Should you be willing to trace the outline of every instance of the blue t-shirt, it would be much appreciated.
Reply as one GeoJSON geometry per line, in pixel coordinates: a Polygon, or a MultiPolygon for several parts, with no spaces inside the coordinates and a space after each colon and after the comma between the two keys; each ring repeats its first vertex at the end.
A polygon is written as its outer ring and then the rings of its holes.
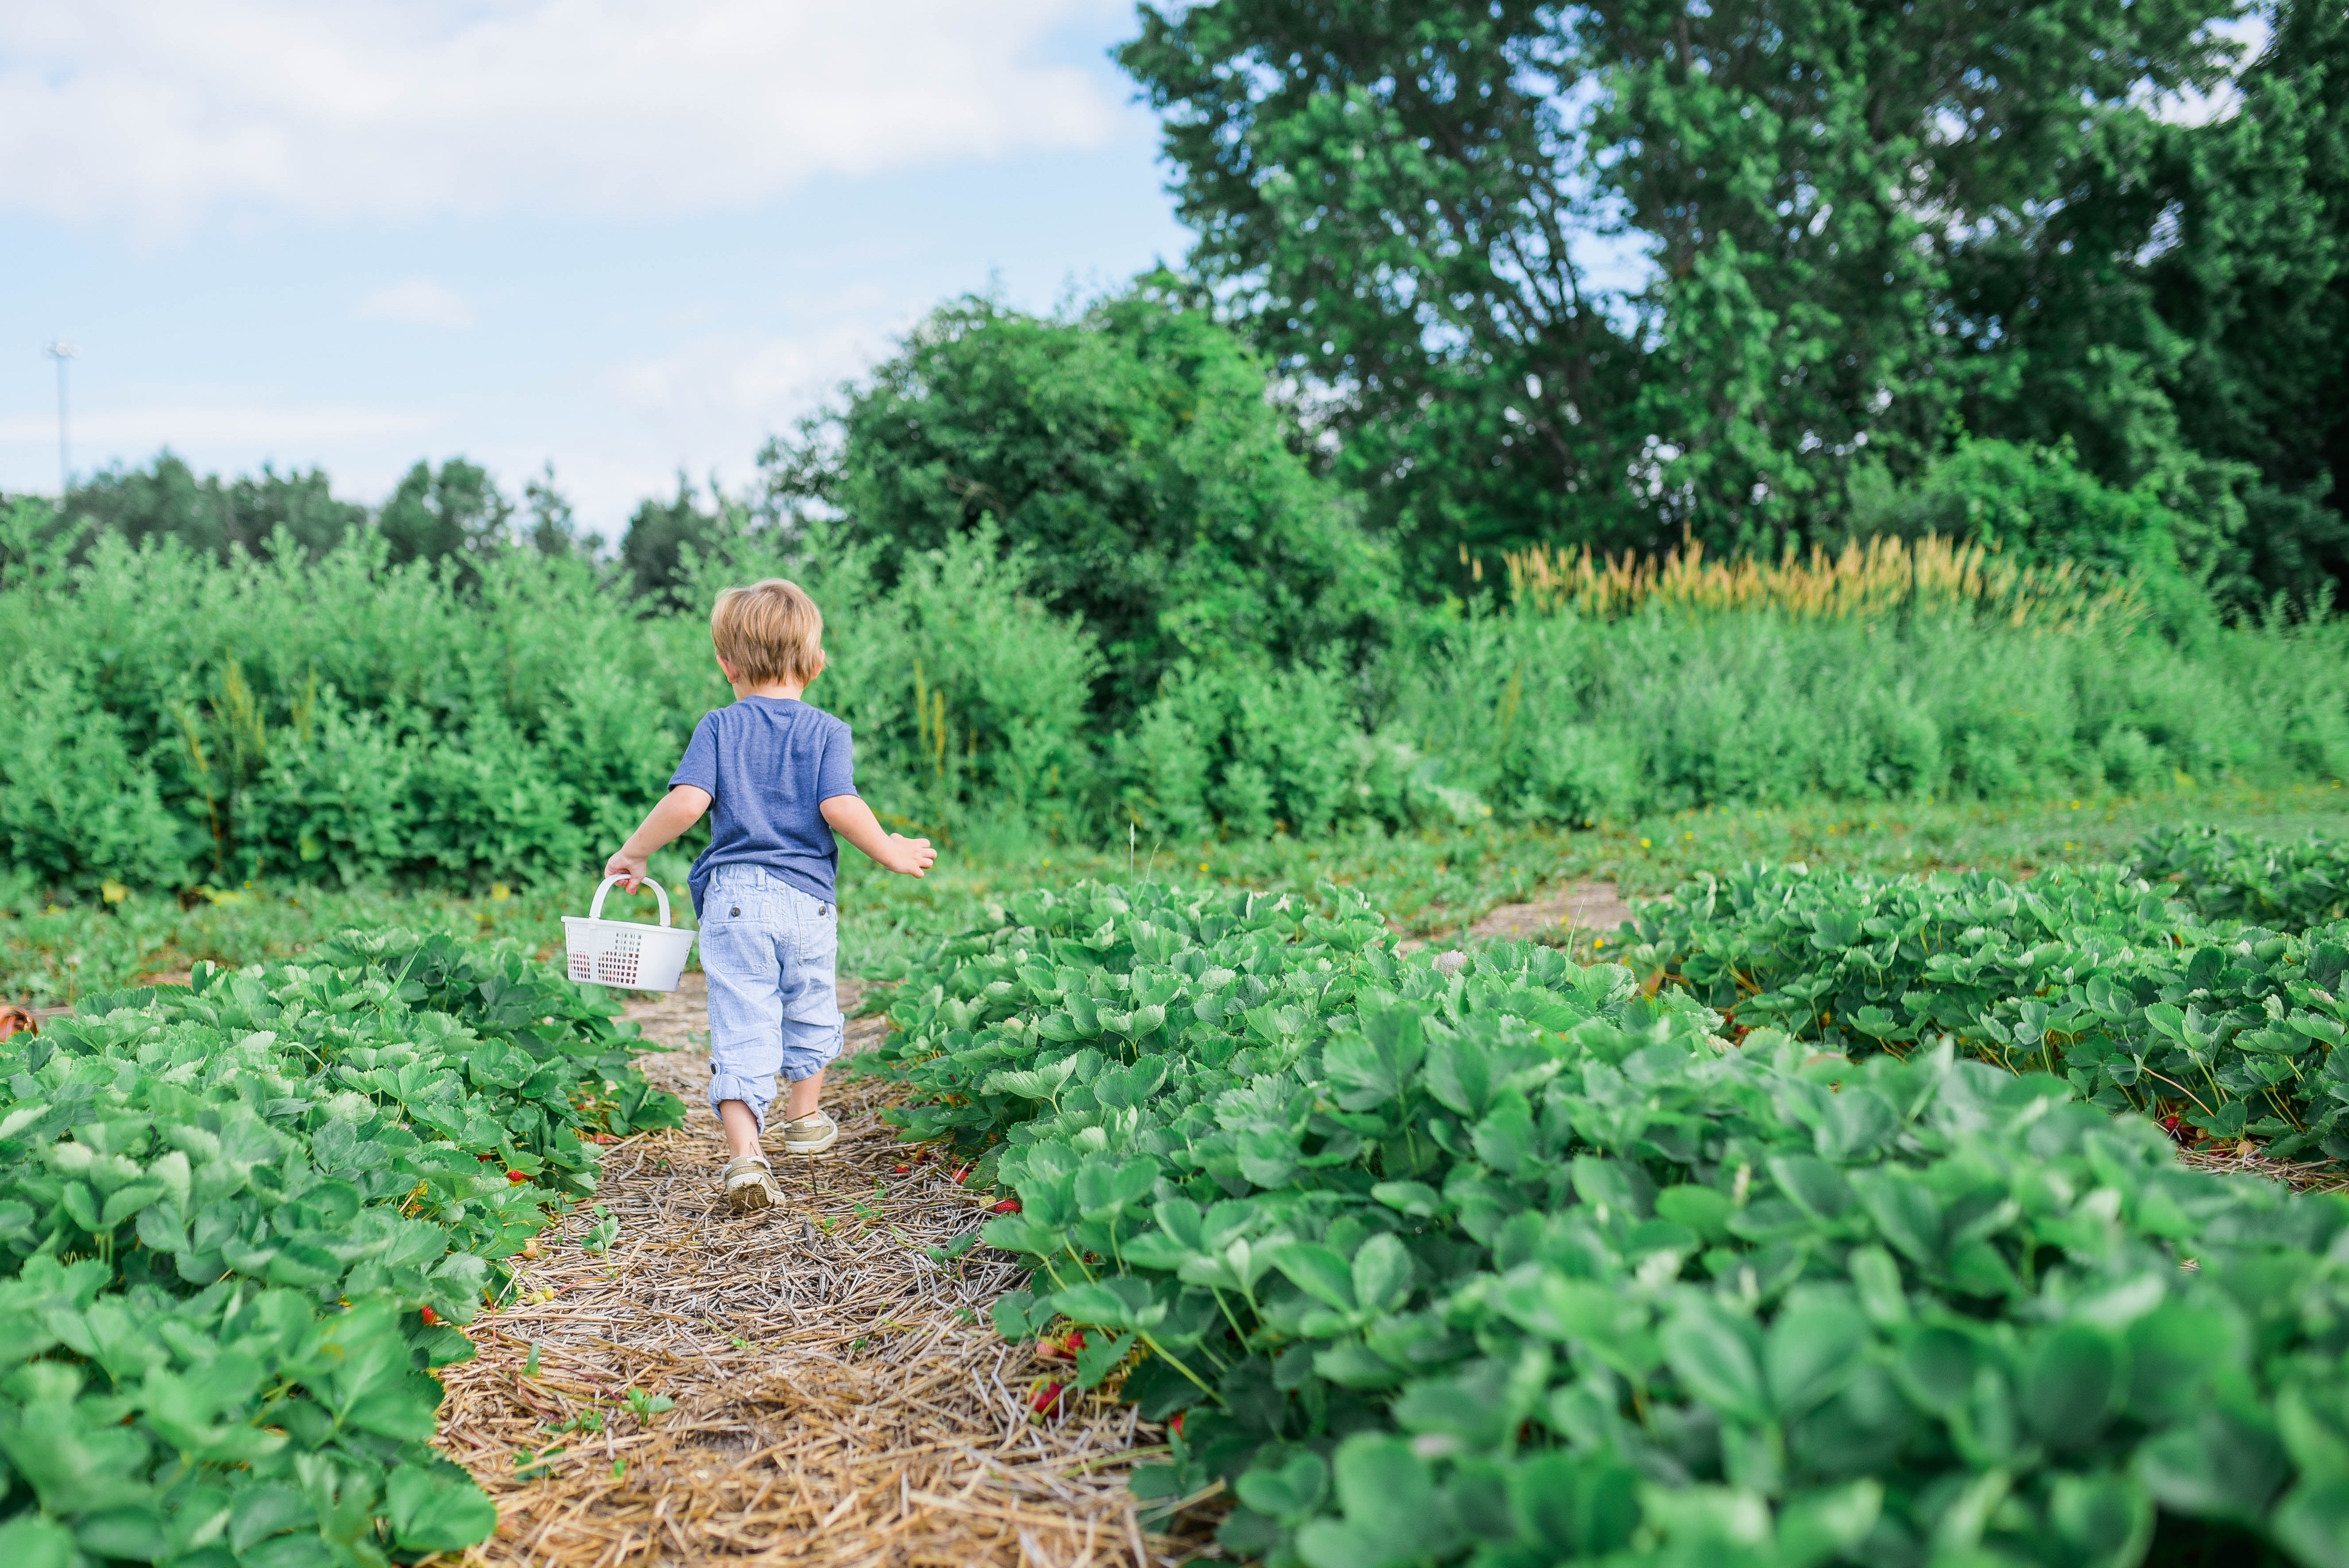
{"type": "Polygon", "coordinates": [[[703,789],[712,796],[710,844],[691,867],[689,884],[698,917],[710,872],[722,864],[748,863],[769,867],[786,882],[827,903],[835,902],[837,843],[819,808],[829,798],[855,795],[851,729],[837,717],[797,700],[750,696],[702,717],[669,783],[703,789]]]}

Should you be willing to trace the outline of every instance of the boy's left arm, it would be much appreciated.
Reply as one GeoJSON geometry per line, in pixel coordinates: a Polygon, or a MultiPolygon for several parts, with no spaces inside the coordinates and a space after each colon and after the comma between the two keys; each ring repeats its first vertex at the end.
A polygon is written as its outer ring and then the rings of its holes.
{"type": "Polygon", "coordinates": [[[838,834],[886,870],[920,878],[936,861],[936,851],[926,838],[910,839],[885,831],[867,804],[858,796],[843,793],[822,800],[819,809],[825,820],[838,834]]]}
{"type": "Polygon", "coordinates": [[[709,792],[691,785],[677,785],[652,810],[636,830],[606,862],[604,876],[622,878],[626,891],[636,892],[647,879],[647,862],[650,854],[668,844],[692,826],[708,810],[713,799],[709,792]]]}

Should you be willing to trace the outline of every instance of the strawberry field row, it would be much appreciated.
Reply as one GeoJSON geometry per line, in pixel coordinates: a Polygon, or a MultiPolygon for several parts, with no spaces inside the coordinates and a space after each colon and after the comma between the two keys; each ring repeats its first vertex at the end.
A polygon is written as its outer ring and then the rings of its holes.
{"type": "Polygon", "coordinates": [[[234,973],[200,965],[189,985],[87,999],[76,1016],[0,1044],[0,1559],[19,1568],[126,1561],[202,1568],[365,1568],[477,1542],[495,1527],[495,1510],[469,1476],[429,1448],[441,1391],[430,1370],[471,1354],[462,1334],[508,1258],[595,1184],[600,1140],[639,1128],[678,1124],[682,1108],[630,1066],[635,1029],[517,949],[393,933],[327,943],[300,965],[234,973]]]}
{"type": "MultiPolygon", "coordinates": [[[[2331,939],[2205,931],[2200,946],[2141,940],[2137,926],[2191,918],[2118,875],[2033,890],[2048,910],[2109,934],[2064,942],[2070,959],[2017,956],[2029,902],[1986,885],[1928,892],[1971,903],[1955,967],[1918,959],[1899,1010],[1821,991],[1772,1014],[1734,986],[1745,1029],[1733,1046],[1719,1012],[1660,974],[1506,944],[1459,960],[1396,954],[1378,913],[1334,889],[1317,904],[1151,885],[1027,893],[917,968],[891,1012],[899,1029],[873,1065],[910,1086],[906,1136],[949,1141],[1013,1194],[982,1237],[1033,1264],[1031,1285],[998,1305],[998,1327],[1074,1351],[1073,1385],[1115,1390],[1168,1429],[1169,1460],[1141,1469],[1134,1486],[1162,1510],[1221,1487],[1237,1501],[1217,1528],[1231,1551],[1318,1568],[1473,1562],[1485,1568],[1557,1563],[2127,1565],[2157,1555],[2349,1563],[2349,1202],[2184,1170],[2151,1119],[2109,1109],[2116,1054],[2091,1078],[2047,1037],[2060,1010],[2128,998],[2155,1029],[2207,1030],[2209,1010],[2139,995],[2139,985],[2232,986],[2325,1067],[2333,1019],[2331,939]],[[1975,1033],[1949,1026],[1932,998],[2032,984],[1968,1010],[1975,1033]],[[1845,1026],[1875,1006],[1883,1034],[1845,1026]]],[[[1929,943],[1825,900],[1803,938],[1816,954],[1929,943]]]]}

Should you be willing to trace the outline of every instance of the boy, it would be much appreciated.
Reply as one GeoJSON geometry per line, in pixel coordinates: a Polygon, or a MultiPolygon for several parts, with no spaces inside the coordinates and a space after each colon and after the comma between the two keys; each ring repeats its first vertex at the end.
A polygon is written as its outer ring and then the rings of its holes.
{"type": "Polygon", "coordinates": [[[689,878],[708,988],[712,1078],[709,1096],[732,1154],[720,1179],[726,1202],[740,1213],[780,1204],[782,1195],[760,1145],[779,1071],[790,1083],[782,1144],[787,1153],[818,1154],[836,1142],[839,1129],[819,1106],[824,1069],[842,1052],[843,1020],[836,1003],[835,831],[887,870],[921,878],[936,858],[928,841],[885,833],[854,788],[851,730],[843,721],[801,701],[804,689],[826,666],[818,607],[793,583],[775,578],[719,594],[710,618],[717,661],[739,700],[701,718],[665,796],[605,867],[632,892],[647,878],[647,859],[713,809],[710,846],[694,861],[689,878]]]}

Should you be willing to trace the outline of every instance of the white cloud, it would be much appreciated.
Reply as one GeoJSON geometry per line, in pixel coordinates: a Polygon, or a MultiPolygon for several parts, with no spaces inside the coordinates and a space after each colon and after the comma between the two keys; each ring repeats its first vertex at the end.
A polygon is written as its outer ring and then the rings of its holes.
{"type": "Polygon", "coordinates": [[[1099,70],[1036,57],[1058,27],[1112,6],[1113,0],[78,0],[0,6],[0,209],[154,231],[222,210],[369,219],[520,209],[631,217],[748,206],[817,175],[860,175],[925,162],[1097,145],[1113,132],[1120,111],[1099,70]]]}
{"type": "Polygon", "coordinates": [[[475,317],[466,301],[456,293],[426,278],[413,278],[373,291],[359,303],[356,314],[361,317],[417,325],[458,327],[472,325],[475,317]]]}

